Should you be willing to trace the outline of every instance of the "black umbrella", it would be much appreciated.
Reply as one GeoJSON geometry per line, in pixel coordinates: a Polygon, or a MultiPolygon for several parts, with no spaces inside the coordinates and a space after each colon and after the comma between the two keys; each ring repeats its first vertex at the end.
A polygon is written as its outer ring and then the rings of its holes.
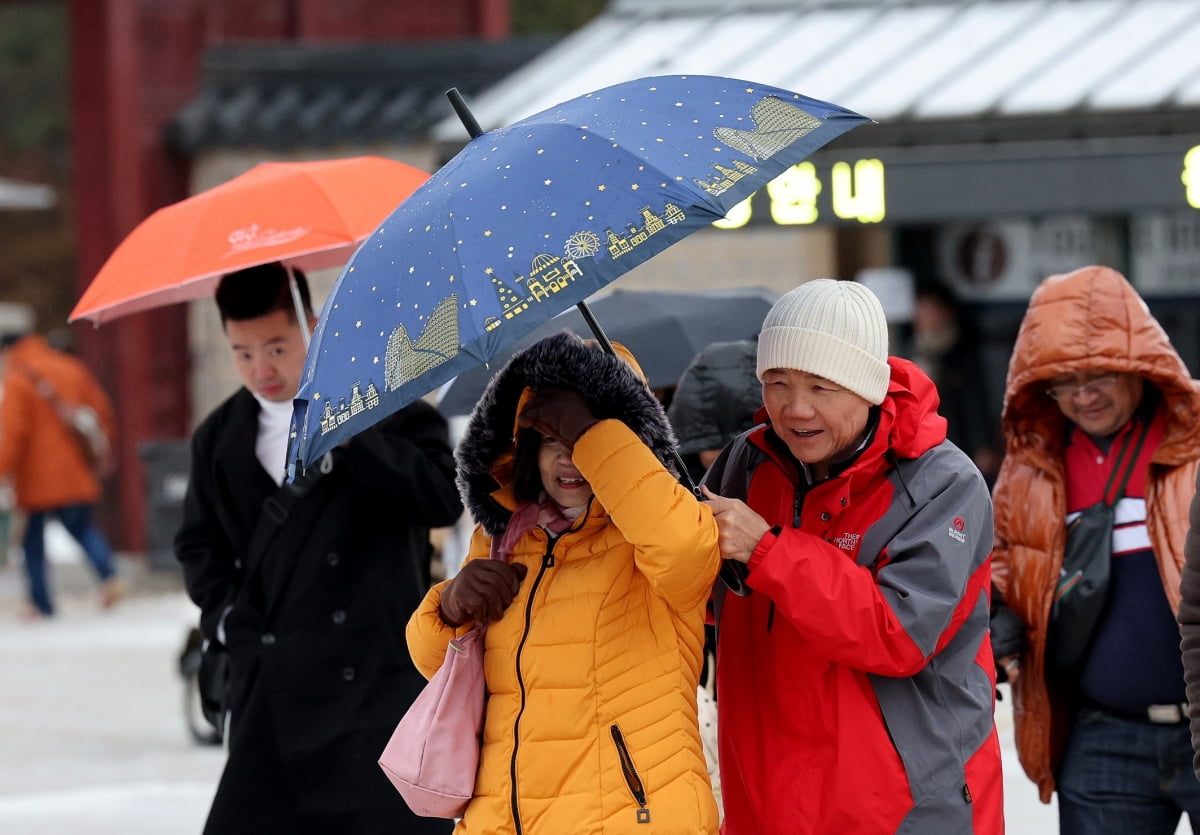
{"type": "MultiPolygon", "coordinates": [[[[646,375],[651,388],[667,388],[675,385],[688,365],[700,350],[712,342],[751,338],[757,334],[776,296],[761,287],[687,292],[617,290],[588,302],[588,307],[603,324],[605,334],[631,351],[646,375]]],[[[488,367],[476,366],[464,372],[447,386],[437,407],[448,416],[469,414],[494,373],[504,366],[510,357],[540,340],[563,330],[569,330],[585,338],[593,338],[592,330],[578,309],[571,309],[548,321],[496,356],[488,367]]]]}

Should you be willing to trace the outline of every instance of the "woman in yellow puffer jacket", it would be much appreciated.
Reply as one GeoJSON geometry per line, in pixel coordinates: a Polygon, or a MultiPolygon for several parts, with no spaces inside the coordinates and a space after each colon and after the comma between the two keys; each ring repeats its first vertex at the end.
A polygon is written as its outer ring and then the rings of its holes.
{"type": "Polygon", "coordinates": [[[627,351],[622,360],[565,332],[515,355],[484,392],[457,452],[460,487],[477,525],[466,564],[456,578],[434,587],[410,621],[406,635],[413,661],[428,678],[441,666],[449,640],[488,620],[484,661],[488,695],[476,792],[457,828],[457,835],[600,833],[717,833],[718,819],[698,732],[696,697],[702,658],[705,605],[719,566],[718,531],[709,509],[680,485],[666,466],[674,443],[666,418],[627,351]],[[508,561],[488,559],[493,539],[508,561]]]}

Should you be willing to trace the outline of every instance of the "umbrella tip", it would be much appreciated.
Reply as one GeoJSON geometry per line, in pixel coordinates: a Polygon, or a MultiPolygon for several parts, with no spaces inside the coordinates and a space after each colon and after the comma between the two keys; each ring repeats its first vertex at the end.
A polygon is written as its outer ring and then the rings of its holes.
{"type": "Polygon", "coordinates": [[[481,135],[483,130],[475,118],[458,88],[452,87],[445,93],[457,115],[472,139],[481,135]]]}

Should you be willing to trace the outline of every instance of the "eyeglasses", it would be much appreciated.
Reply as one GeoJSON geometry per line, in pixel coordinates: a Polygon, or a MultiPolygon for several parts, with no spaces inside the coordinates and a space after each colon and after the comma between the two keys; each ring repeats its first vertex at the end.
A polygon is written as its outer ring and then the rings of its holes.
{"type": "Polygon", "coordinates": [[[1046,394],[1053,399],[1058,400],[1069,399],[1080,393],[1092,395],[1109,388],[1117,382],[1120,375],[1113,372],[1081,383],[1066,383],[1053,385],[1046,390],[1046,394]]]}

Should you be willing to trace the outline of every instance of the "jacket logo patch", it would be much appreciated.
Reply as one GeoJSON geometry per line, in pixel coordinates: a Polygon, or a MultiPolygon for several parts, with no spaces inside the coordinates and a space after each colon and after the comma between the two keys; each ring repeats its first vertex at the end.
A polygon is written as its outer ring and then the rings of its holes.
{"type": "Polygon", "coordinates": [[[841,549],[850,552],[856,551],[862,536],[856,533],[846,532],[834,539],[834,543],[841,549]]]}
{"type": "Polygon", "coordinates": [[[960,543],[965,543],[967,538],[965,531],[966,524],[962,517],[955,517],[948,529],[948,534],[951,538],[960,543]]]}

